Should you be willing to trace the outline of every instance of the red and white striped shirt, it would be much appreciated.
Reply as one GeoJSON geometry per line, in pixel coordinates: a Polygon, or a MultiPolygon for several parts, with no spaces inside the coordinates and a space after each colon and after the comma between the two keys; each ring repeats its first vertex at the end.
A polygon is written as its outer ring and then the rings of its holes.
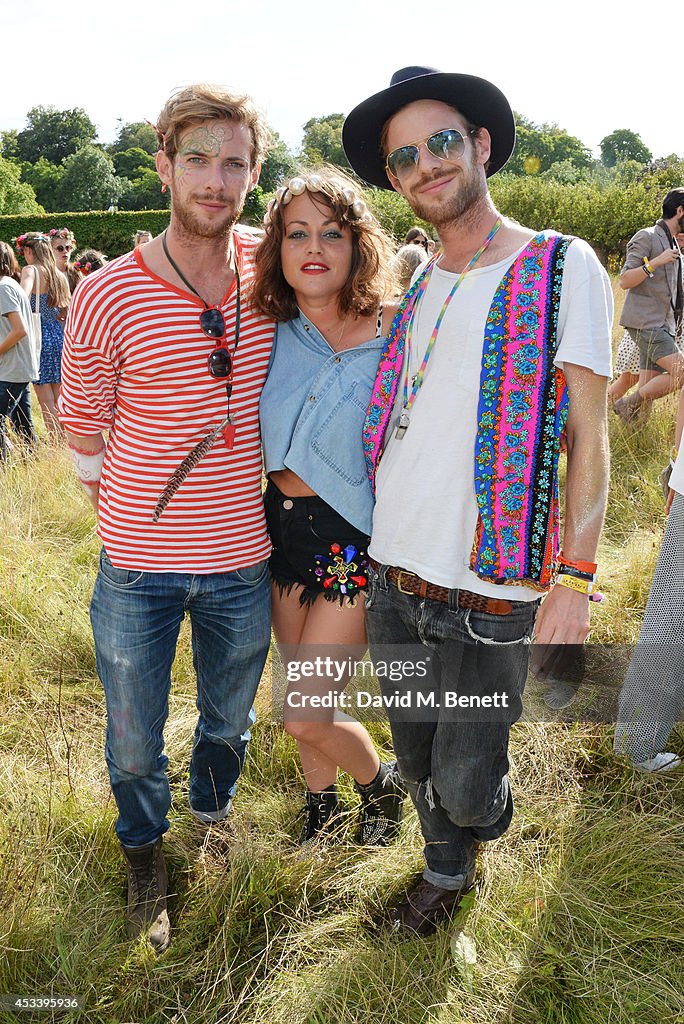
{"type": "MultiPolygon", "coordinates": [[[[239,343],[235,357],[230,412],[236,426],[235,443],[229,452],[221,434],[207,455],[189,474],[156,524],[151,521],[154,507],[169,478],[195,445],[224,420],[227,410],[226,383],[210,376],[206,362],[217,343],[203,334],[198,322],[203,302],[154,275],[145,265],[138,250],[112,261],[104,270],[83,280],[73,297],[65,330],[59,410],[62,424],[80,437],[110,430],[100,489],[98,533],[113,564],[122,568],[200,573],[229,571],[257,563],[269,555],[271,547],[266,530],[262,497],[258,404],[269,361],[275,325],[252,309],[245,296],[253,276],[254,237],[234,231],[241,285],[241,315],[239,343]]],[[[227,344],[233,354],[236,303],[235,281],[220,304],[226,322],[227,344]]]]}

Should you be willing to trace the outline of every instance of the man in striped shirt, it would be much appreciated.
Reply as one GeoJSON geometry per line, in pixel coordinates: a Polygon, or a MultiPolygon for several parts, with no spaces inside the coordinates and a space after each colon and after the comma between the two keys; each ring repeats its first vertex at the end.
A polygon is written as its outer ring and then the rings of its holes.
{"type": "Polygon", "coordinates": [[[234,227],[249,191],[256,186],[269,130],[249,98],[198,84],[174,93],[159,116],[157,167],[164,188],[171,190],[171,216],[168,231],[84,280],[74,296],[65,333],[60,410],[77,473],[96,510],[102,549],[91,609],[98,669],[107,701],[106,761],[119,814],[116,829],[129,873],[128,935],[146,934],[159,953],[170,940],[162,841],[171,802],[163,735],[177,638],[186,610],[190,616],[199,713],[190,766],[190,808],[199,820],[209,824],[227,817],[246,751],[253,714],[252,705],[271,639],[267,560],[270,550],[262,506],[258,403],[270,356],[274,325],[251,308],[246,296],[253,271],[254,236],[234,227]]]}

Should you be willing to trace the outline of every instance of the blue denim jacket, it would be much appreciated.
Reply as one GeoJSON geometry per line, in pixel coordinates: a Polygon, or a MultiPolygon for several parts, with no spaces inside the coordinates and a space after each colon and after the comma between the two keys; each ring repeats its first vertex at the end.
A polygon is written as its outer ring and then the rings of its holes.
{"type": "Polygon", "coordinates": [[[373,500],[362,447],[362,429],[384,341],[382,335],[336,354],[314,325],[301,314],[296,319],[278,325],[271,367],[260,399],[260,420],[266,473],[288,468],[355,527],[368,535],[371,530],[373,500]]]}

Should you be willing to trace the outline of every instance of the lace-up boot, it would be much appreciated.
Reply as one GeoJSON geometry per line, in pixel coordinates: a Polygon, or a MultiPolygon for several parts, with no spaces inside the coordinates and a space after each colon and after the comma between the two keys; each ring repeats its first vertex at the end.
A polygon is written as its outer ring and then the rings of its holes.
{"type": "Polygon", "coordinates": [[[367,785],[354,784],[362,802],[357,840],[362,845],[386,846],[396,837],[402,817],[403,805],[407,792],[398,770],[396,761],[389,764],[382,763],[375,779],[367,785]]]}
{"type": "Polygon", "coordinates": [[[307,846],[331,835],[339,823],[340,808],[336,786],[332,785],[321,792],[315,793],[307,790],[306,797],[306,804],[303,810],[305,818],[299,840],[300,846],[307,846]]]}
{"type": "Polygon", "coordinates": [[[162,851],[162,837],[155,842],[141,847],[121,847],[126,864],[128,879],[127,934],[129,938],[134,939],[144,932],[157,953],[163,952],[169,944],[171,932],[167,909],[167,889],[168,883],[166,867],[162,851]]]}

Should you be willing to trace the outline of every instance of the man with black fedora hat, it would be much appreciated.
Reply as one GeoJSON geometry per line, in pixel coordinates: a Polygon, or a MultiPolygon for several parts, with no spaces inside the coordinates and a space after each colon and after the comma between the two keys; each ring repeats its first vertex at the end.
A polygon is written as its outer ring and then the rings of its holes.
{"type": "MultiPolygon", "coordinates": [[[[504,166],[516,143],[514,117],[504,94],[491,83],[471,75],[443,73],[429,67],[409,67],[395,73],[389,87],[359,104],[346,119],[342,139],[351,167],[370,184],[402,193],[415,213],[435,226],[443,249],[419,274],[403,300],[384,349],[364,431],[365,452],[376,495],[366,616],[372,655],[416,648],[430,667],[410,711],[389,709],[395,750],[419,816],[425,842],[423,879],[390,914],[397,931],[430,934],[473,884],[477,845],[503,835],[513,814],[507,752],[510,725],[520,716],[533,632],[536,639],[533,670],[547,674],[561,645],[583,643],[589,632],[589,601],[594,598],[595,554],[605,509],[608,461],[605,390],[611,372],[610,347],[612,296],[607,276],[587,243],[548,231],[537,233],[499,215],[487,188],[487,178],[504,166]],[[567,444],[568,461],[562,548],[558,490],[558,455],[567,444]]],[[[389,694],[398,687],[379,680],[389,694]]]]}

